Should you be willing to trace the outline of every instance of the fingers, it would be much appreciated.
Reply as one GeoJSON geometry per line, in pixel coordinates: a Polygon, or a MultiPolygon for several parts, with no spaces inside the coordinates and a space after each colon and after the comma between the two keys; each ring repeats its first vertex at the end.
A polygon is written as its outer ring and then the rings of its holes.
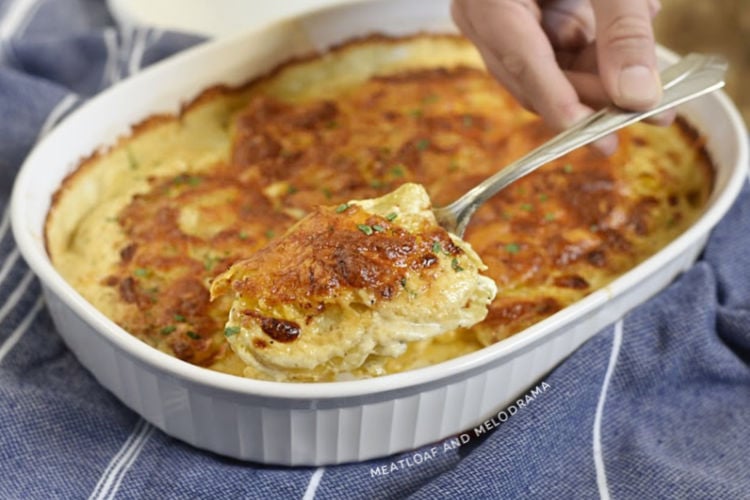
{"type": "Polygon", "coordinates": [[[594,13],[589,1],[575,0],[555,0],[547,2],[543,5],[541,23],[544,30],[554,48],[568,51],[580,49],[591,43],[595,35],[595,22],[594,13]]]}
{"type": "Polygon", "coordinates": [[[626,109],[639,110],[649,109],[656,105],[661,98],[661,85],[656,64],[655,45],[651,22],[652,12],[658,11],[658,5],[650,0],[592,0],[596,22],[597,57],[600,76],[605,90],[615,104],[626,109]]]}
{"type": "Polygon", "coordinates": [[[598,76],[592,73],[584,71],[566,70],[565,74],[567,78],[571,83],[576,91],[581,101],[593,109],[599,109],[612,103],[604,88],[598,76]]]}
{"type": "Polygon", "coordinates": [[[661,4],[659,0],[648,0],[649,13],[651,18],[653,19],[658,13],[661,9],[661,4]]]}
{"type": "Polygon", "coordinates": [[[539,22],[539,12],[536,3],[530,0],[454,0],[452,8],[454,19],[461,30],[478,48],[490,72],[503,83],[516,98],[542,116],[546,122],[554,128],[564,129],[592,111],[581,103],[575,89],[565,76],[555,60],[555,53],[539,22]]]}

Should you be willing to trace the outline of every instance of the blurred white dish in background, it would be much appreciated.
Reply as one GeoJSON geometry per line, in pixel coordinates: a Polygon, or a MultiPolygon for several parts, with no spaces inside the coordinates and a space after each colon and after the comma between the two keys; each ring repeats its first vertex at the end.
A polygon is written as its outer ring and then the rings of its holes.
{"type": "Polygon", "coordinates": [[[285,0],[281,1],[215,0],[181,0],[177,2],[173,0],[107,0],[110,11],[117,23],[124,27],[140,27],[147,26],[186,32],[212,37],[231,35],[250,28],[267,25],[279,19],[325,6],[355,2],[361,0],[285,0]]]}

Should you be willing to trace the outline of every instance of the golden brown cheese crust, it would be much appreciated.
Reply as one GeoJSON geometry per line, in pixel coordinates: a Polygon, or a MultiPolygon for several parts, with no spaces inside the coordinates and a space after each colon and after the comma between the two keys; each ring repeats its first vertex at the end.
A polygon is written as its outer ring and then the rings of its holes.
{"type": "MultiPolygon", "coordinates": [[[[286,67],[237,91],[214,89],[195,101],[178,120],[160,119],[102,157],[93,157],[67,182],[55,198],[48,223],[51,259],[86,297],[126,329],[151,344],[189,362],[237,373],[236,360],[226,346],[222,330],[229,306],[228,301],[209,302],[210,281],[237,260],[250,256],[317,206],[378,197],[408,181],[425,185],[435,205],[446,204],[503,166],[553,135],[539,119],[524,111],[476,64],[397,71],[319,95],[309,90],[300,98],[273,86],[287,73],[316,63],[315,59],[286,67]],[[131,145],[140,168],[133,170],[140,188],[104,222],[105,200],[90,202],[101,226],[114,225],[118,236],[100,243],[102,255],[116,255],[105,269],[87,267],[91,250],[81,237],[95,231],[92,220],[54,218],[62,198],[71,198],[99,163],[119,155],[120,163],[132,161],[131,145]],[[170,126],[188,138],[190,118],[203,113],[217,124],[212,133],[220,138],[216,156],[169,169],[148,157],[138,143],[170,126]]],[[[664,246],[692,223],[701,212],[712,187],[712,170],[700,138],[682,122],[665,129],[638,124],[621,132],[619,152],[607,159],[586,147],[552,163],[501,192],[478,211],[464,236],[483,259],[500,290],[485,321],[471,330],[413,348],[389,367],[393,372],[424,364],[419,357],[435,362],[493,343],[517,332],[603,286],[664,246]]],[[[342,57],[383,41],[376,39],[341,47],[332,53],[342,57]]],[[[293,276],[268,288],[284,296],[302,276],[293,276]]],[[[464,41],[426,38],[431,43],[469,45],[464,41]]],[[[378,277],[383,294],[396,276],[378,277]]],[[[420,37],[387,43],[407,45],[420,37]]],[[[344,277],[320,274],[324,281],[344,277]]],[[[425,256],[419,252],[408,258],[417,260],[425,256]]],[[[363,263],[351,263],[361,272],[363,263]]],[[[318,258],[333,258],[324,252],[318,258]]]]}
{"type": "Polygon", "coordinates": [[[353,201],[334,207],[317,207],[285,233],[248,258],[239,261],[212,281],[211,292],[213,298],[228,296],[233,300],[226,324],[227,340],[233,350],[247,365],[246,376],[283,381],[311,381],[348,379],[382,374],[389,359],[401,358],[410,343],[425,342],[458,329],[471,327],[484,319],[497,290],[493,280],[479,274],[486,268],[469,245],[444,230],[437,224],[428,195],[422,186],[410,182],[379,198],[353,201]]]}
{"type": "MultiPolygon", "coordinates": [[[[413,234],[384,217],[370,213],[356,205],[343,204],[338,207],[317,207],[282,238],[272,241],[265,247],[241,262],[242,278],[231,284],[235,293],[254,297],[268,305],[294,304],[311,311],[319,311],[346,291],[362,289],[373,292],[377,300],[390,300],[404,287],[403,282],[409,272],[426,276],[437,267],[437,248],[452,256],[459,255],[463,251],[453,243],[447,232],[437,227],[426,233],[413,234]]],[[[216,290],[217,294],[227,293],[221,285],[216,290]]],[[[220,283],[227,287],[231,283],[220,283]]]]}

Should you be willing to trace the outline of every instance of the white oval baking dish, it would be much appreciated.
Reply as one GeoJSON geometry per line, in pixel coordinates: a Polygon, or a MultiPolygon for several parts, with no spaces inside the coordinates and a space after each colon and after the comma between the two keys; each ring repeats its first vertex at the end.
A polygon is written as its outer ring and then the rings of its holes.
{"type": "MultiPolygon", "coordinates": [[[[748,166],[747,133],[736,109],[724,93],[715,93],[685,105],[680,112],[707,140],[707,146],[718,170],[715,188],[704,215],[686,232],[657,254],[606,287],[517,335],[475,353],[423,369],[367,380],[313,384],[278,383],[243,379],[190,365],[156,350],[128,334],[87,303],[53,268],[44,249],[43,228],[52,193],[83,157],[129,131],[129,126],[154,113],[173,112],[204,89],[216,83],[239,84],[293,56],[327,47],[355,36],[377,31],[397,35],[422,31],[454,31],[447,1],[424,0],[414,1],[385,0],[332,7],[233,37],[205,44],[157,65],[99,95],[66,119],[31,152],[17,177],[12,198],[12,226],[20,251],[41,280],[48,307],[66,344],[103,385],[144,418],[168,434],[198,447],[236,458],[274,464],[317,465],[364,460],[418,447],[459,433],[487,419],[528,388],[594,334],[667,285],[694,261],[711,230],[739,193],[748,166]]],[[[660,48],[661,63],[673,61],[675,56],[660,48]]]]}

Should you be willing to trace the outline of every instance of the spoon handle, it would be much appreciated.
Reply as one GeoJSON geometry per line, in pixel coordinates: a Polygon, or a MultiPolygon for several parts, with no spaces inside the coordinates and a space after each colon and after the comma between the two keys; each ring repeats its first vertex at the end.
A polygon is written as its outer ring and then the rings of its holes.
{"type": "Polygon", "coordinates": [[[438,222],[448,231],[461,236],[475,210],[484,202],[506,186],[529,173],[577,148],[595,141],[617,130],[722,87],[728,65],[724,57],[713,55],[689,54],[672,66],[665,69],[661,74],[663,93],[661,102],[655,108],[641,112],[630,112],[611,106],[594,113],[502,169],[473,188],[447,206],[434,209],[438,222]]]}

